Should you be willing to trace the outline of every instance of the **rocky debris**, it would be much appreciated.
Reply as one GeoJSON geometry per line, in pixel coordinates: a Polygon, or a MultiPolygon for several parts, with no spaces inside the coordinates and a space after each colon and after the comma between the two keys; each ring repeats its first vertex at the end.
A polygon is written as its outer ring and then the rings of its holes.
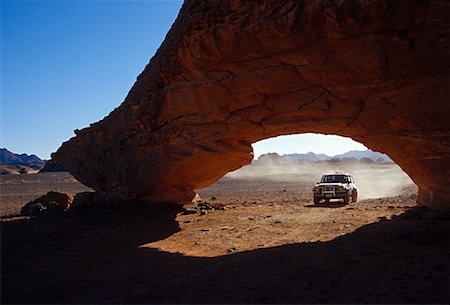
{"type": "Polygon", "coordinates": [[[227,249],[227,253],[232,253],[237,251],[237,248],[233,247],[227,249]]]}
{"type": "Polygon", "coordinates": [[[235,230],[235,227],[225,226],[224,226],[219,229],[223,230],[235,230]]]}
{"type": "Polygon", "coordinates": [[[55,192],[52,191],[32,201],[27,203],[21,210],[21,215],[28,216],[34,216],[57,217],[62,216],[69,208],[73,201],[73,197],[71,194],[55,192]]]}
{"type": "Polygon", "coordinates": [[[447,37],[450,27],[449,2],[436,0],[390,1],[296,1],[213,1],[187,0],[161,47],[134,84],[122,105],[105,118],[87,128],[76,132],[76,136],[63,144],[53,156],[54,160],[64,166],[81,182],[99,192],[121,193],[129,199],[138,199],[153,203],[190,203],[195,194],[194,190],[208,186],[227,173],[251,162],[253,157],[251,143],[279,135],[313,132],[351,137],[370,148],[386,154],[408,174],[419,187],[418,203],[450,209],[450,190],[447,186],[450,160],[450,106],[448,102],[450,41],[447,37]]]}
{"type": "Polygon", "coordinates": [[[184,215],[188,215],[197,214],[198,212],[198,210],[194,208],[191,208],[183,210],[181,214],[184,215]]]}
{"type": "Polygon", "coordinates": [[[197,208],[201,210],[225,210],[226,208],[224,204],[219,202],[212,202],[202,201],[198,203],[197,208]]]}
{"type": "Polygon", "coordinates": [[[185,209],[180,213],[183,215],[187,215],[199,213],[202,216],[207,214],[207,211],[216,210],[225,210],[226,208],[224,204],[219,202],[209,202],[200,200],[199,202],[198,200],[195,206],[191,208],[185,209]]]}
{"type": "Polygon", "coordinates": [[[193,199],[192,198],[192,203],[196,204],[202,201],[202,199],[199,193],[196,193],[193,199]]]}
{"type": "Polygon", "coordinates": [[[109,193],[87,192],[83,192],[75,195],[72,205],[71,210],[82,210],[92,208],[114,206],[120,206],[127,202],[123,195],[119,193],[109,193]]]}
{"type": "Polygon", "coordinates": [[[74,210],[84,209],[92,207],[94,204],[94,192],[82,192],[77,194],[76,194],[73,201],[71,209],[74,210]]]}

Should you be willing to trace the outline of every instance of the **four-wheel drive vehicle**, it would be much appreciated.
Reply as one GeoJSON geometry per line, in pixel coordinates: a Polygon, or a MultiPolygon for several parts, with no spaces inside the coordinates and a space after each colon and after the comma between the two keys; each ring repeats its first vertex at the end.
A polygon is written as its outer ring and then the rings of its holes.
{"type": "Polygon", "coordinates": [[[336,173],[332,174],[327,174],[322,176],[321,181],[314,186],[313,191],[314,200],[314,204],[319,204],[323,200],[328,203],[332,199],[342,199],[344,202],[346,204],[350,202],[350,197],[352,202],[356,202],[357,198],[357,189],[353,178],[350,174],[346,173],[336,173]]]}

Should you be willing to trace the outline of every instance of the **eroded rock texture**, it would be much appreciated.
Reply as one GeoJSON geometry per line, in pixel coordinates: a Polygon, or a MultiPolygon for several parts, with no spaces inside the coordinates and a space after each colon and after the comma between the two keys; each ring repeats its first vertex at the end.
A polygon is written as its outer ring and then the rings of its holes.
{"type": "Polygon", "coordinates": [[[176,21],[159,50],[139,77],[121,106],[104,119],[78,132],[76,137],[63,144],[53,157],[85,184],[112,196],[156,202],[187,202],[194,197],[193,189],[206,187],[228,172],[249,163],[253,159],[251,143],[274,136],[310,132],[348,136],[370,148],[387,154],[408,173],[420,188],[419,203],[441,207],[450,203],[449,176],[450,169],[449,42],[449,3],[445,1],[238,1],[216,1],[192,0],[185,3],[176,21]]]}

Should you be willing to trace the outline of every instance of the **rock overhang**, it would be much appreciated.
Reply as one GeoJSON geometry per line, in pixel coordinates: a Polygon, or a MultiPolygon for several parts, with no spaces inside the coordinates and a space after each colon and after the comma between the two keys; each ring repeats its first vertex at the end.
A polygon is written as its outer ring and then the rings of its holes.
{"type": "Polygon", "coordinates": [[[252,142],[279,135],[313,132],[351,137],[370,148],[388,154],[419,186],[419,203],[444,208],[449,207],[450,191],[445,187],[450,171],[450,129],[448,93],[450,56],[448,3],[440,1],[414,1],[404,2],[382,1],[345,1],[338,3],[294,0],[273,2],[221,1],[186,1],[176,21],[156,55],[138,78],[122,105],[104,119],[77,133],[76,137],[63,144],[53,157],[82,182],[100,192],[118,194],[125,198],[146,200],[150,202],[188,202],[194,195],[193,189],[208,186],[228,172],[252,161],[252,142]]]}

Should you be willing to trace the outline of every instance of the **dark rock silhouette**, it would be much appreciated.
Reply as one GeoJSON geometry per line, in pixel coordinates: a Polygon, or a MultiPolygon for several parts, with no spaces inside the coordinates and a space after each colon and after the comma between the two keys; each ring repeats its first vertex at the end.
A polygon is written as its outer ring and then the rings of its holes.
{"type": "Polygon", "coordinates": [[[34,200],[27,203],[21,210],[21,214],[25,216],[48,216],[52,217],[59,216],[63,215],[65,211],[69,208],[73,200],[73,196],[70,194],[68,194],[50,191],[45,195],[39,197],[34,200]]]}
{"type": "Polygon", "coordinates": [[[67,169],[63,166],[51,159],[52,160],[47,161],[43,167],[39,172],[54,172],[67,171],[67,169]]]}

